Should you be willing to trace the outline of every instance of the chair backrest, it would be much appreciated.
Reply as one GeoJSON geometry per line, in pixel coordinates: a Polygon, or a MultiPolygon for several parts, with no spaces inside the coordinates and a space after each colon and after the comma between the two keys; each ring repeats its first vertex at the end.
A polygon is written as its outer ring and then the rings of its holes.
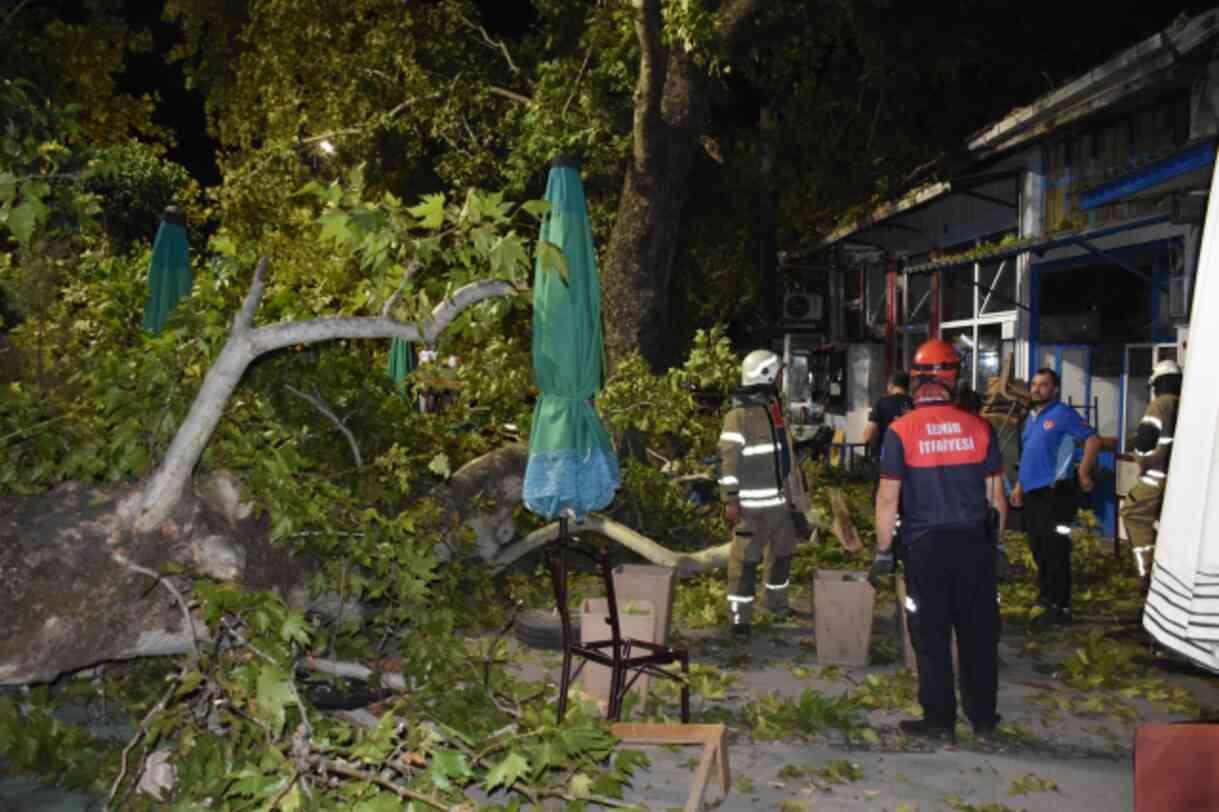
{"type": "Polygon", "coordinates": [[[611,563],[608,550],[602,546],[594,553],[574,543],[575,537],[560,537],[547,548],[547,560],[562,631],[564,648],[568,648],[577,637],[571,627],[571,617],[568,602],[567,577],[568,572],[566,555],[570,551],[578,553],[594,560],[604,583],[607,609],[606,621],[610,629],[612,639],[617,645],[622,639],[611,563]]]}

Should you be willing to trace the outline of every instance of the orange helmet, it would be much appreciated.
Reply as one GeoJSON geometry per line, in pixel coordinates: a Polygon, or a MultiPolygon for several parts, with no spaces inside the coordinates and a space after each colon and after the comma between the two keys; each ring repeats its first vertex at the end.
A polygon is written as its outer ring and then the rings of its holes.
{"type": "Polygon", "coordinates": [[[911,367],[912,389],[916,403],[942,400],[951,401],[955,395],[961,369],[960,357],[952,345],[942,340],[934,339],[925,342],[919,347],[914,356],[911,367]]]}

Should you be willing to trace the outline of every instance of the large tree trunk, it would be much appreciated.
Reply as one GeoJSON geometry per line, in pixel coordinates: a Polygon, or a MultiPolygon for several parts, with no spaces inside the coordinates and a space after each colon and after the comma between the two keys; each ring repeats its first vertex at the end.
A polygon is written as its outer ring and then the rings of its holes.
{"type": "MultiPolygon", "coordinates": [[[[689,181],[707,115],[710,78],[683,48],[666,48],[661,41],[661,0],[635,0],[635,31],[641,48],[640,69],[634,100],[633,148],[603,268],[605,338],[611,363],[636,348],[657,372],[669,364],[674,348],[669,346],[670,289],[682,210],[689,196],[689,181]]],[[[720,35],[727,41],[735,39],[756,8],[757,0],[729,0],[720,12],[720,35]]]]}

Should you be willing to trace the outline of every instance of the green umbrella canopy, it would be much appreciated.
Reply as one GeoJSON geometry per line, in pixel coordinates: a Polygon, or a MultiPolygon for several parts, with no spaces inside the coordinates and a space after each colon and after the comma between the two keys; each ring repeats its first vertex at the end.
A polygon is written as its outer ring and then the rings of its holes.
{"type": "Polygon", "coordinates": [[[388,375],[395,384],[402,385],[406,377],[416,366],[413,348],[411,343],[399,338],[393,338],[391,345],[388,363],[388,375]]]}
{"type": "Polygon", "coordinates": [[[159,334],[170,314],[180,300],[189,296],[193,281],[190,267],[188,242],[184,219],[179,209],[172,206],[165,210],[155,239],[148,277],[148,299],[145,306],[143,324],[144,328],[154,334],[159,334]]]}
{"type": "Polygon", "coordinates": [[[551,519],[568,509],[579,518],[610,503],[619,484],[618,466],[611,442],[591,402],[603,383],[600,279],[585,198],[576,160],[562,155],[552,163],[545,198],[551,206],[542,223],[540,239],[560,250],[566,265],[566,280],[541,250],[535,263],[532,353],[535,377],[541,394],[534,411],[523,496],[527,508],[551,519]]]}

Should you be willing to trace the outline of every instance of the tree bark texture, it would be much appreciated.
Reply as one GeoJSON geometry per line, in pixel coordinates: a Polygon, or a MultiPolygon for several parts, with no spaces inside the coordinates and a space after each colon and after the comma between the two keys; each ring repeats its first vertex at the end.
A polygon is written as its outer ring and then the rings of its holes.
{"type": "MultiPolygon", "coordinates": [[[[315,570],[314,563],[270,544],[267,523],[239,506],[227,513],[223,504],[188,493],[180,499],[170,521],[156,533],[136,535],[127,528],[140,500],[140,490],[132,485],[108,492],[70,481],[41,496],[0,498],[0,645],[0,685],[39,682],[104,661],[183,653],[192,649],[192,629],[173,595],[153,578],[133,570],[126,562],[157,573],[174,563],[185,571],[168,578],[182,596],[189,596],[193,578],[202,575],[252,588],[278,590],[291,604],[304,607],[306,581],[315,570]]],[[[193,634],[206,635],[206,626],[195,617],[193,634]]]]}
{"type": "MultiPolygon", "coordinates": [[[[710,78],[683,48],[666,48],[661,41],[661,0],[635,0],[635,31],[641,48],[640,69],[634,100],[633,148],[603,266],[604,318],[607,349],[612,364],[628,352],[637,349],[657,372],[670,365],[674,348],[669,344],[670,290],[682,211],[689,195],[689,181],[707,116],[710,78]]],[[[755,10],[758,0],[731,0],[720,10],[720,34],[727,42],[736,38],[755,10]]]]}

